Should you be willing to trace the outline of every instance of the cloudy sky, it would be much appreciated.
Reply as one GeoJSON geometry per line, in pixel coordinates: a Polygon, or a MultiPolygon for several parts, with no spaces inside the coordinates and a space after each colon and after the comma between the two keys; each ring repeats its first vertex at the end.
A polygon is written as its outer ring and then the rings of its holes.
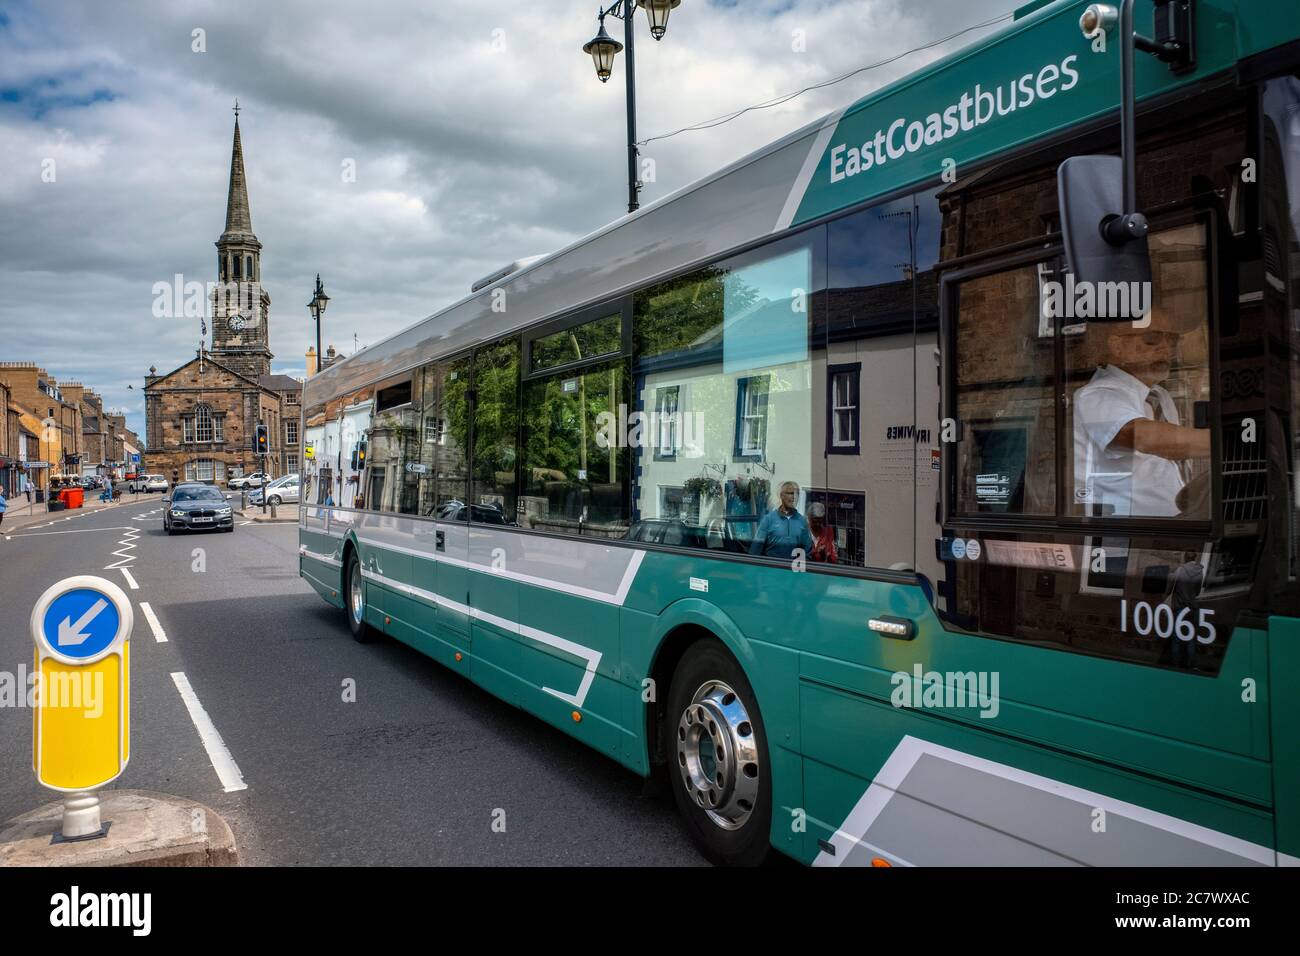
{"type": "MultiPolygon", "coordinates": [[[[198,320],[153,318],[153,285],[179,274],[201,282],[215,280],[215,242],[224,226],[234,101],[238,97],[254,230],[263,244],[263,280],[272,298],[271,342],[277,370],[301,376],[314,331],[306,306],[318,271],[331,297],[324,338],[345,353],[397,331],[464,295],[473,280],[516,258],[552,251],[621,215],[627,202],[622,55],[610,83],[601,85],[580,45],[595,33],[596,0],[372,0],[362,3],[327,0],[1,0],[0,5],[0,360],[36,360],[57,377],[94,386],[143,435],[143,378],[151,364],[166,372],[192,358],[199,338],[198,320]]],[[[662,42],[651,41],[642,13],[637,47],[638,133],[644,139],[817,83],[1011,11],[1017,0],[683,0],[662,42]]],[[[646,203],[988,32],[980,31],[708,131],[686,133],[646,146],[658,176],[642,193],[646,203]]]]}

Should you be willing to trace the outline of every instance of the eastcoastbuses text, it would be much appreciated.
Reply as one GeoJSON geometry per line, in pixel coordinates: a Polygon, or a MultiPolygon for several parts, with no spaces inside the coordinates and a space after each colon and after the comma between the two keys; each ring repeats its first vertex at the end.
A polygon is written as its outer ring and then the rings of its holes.
{"type": "MultiPolygon", "coordinates": [[[[1035,864],[1295,864],[1300,844],[1300,525],[1296,510],[1300,390],[1300,5],[1282,0],[1195,0],[1189,42],[1133,53],[1134,99],[1122,95],[1123,42],[1084,37],[1080,1],[1028,4],[1007,28],[543,259],[520,262],[462,301],[308,379],[302,429],[309,452],[300,517],[300,574],[345,615],[356,638],[390,634],[642,775],[664,773],[692,838],[715,861],[755,864],[773,848],[812,865],[1035,864]],[[1062,162],[1120,152],[1135,168],[1137,227],[1099,259],[1070,261],[1112,216],[1075,233],[1079,203],[1120,196],[1118,172],[1081,200],[1062,162]],[[1141,322],[1079,315],[1047,301],[1064,280],[1119,268],[1120,258],[1150,280],[1141,322]],[[1136,137],[1121,136],[1116,107],[1136,103],[1136,137]]],[[[1138,0],[1137,25],[1152,23],[1152,0],[1138,0]]]]}

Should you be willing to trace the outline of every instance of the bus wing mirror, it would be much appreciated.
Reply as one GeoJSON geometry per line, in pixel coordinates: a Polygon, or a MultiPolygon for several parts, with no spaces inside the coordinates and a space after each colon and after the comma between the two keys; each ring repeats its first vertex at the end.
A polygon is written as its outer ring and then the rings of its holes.
{"type": "Polygon", "coordinates": [[[1125,314],[1089,316],[1094,320],[1131,321],[1142,317],[1150,303],[1151,269],[1146,234],[1146,221],[1140,214],[1123,214],[1123,194],[1124,160],[1117,156],[1084,155],[1067,158],[1058,169],[1058,190],[1061,224],[1067,267],[1073,275],[1075,288],[1091,285],[1096,301],[1119,301],[1131,303],[1125,314]],[[1124,283],[1133,294],[1116,299],[1098,294],[1115,283],[1124,283]]]}

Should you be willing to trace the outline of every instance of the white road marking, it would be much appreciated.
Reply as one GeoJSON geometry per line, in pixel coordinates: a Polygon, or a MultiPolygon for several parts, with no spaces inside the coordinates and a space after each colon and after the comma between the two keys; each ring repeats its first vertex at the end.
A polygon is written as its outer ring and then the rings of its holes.
{"type": "Polygon", "coordinates": [[[131,590],[137,590],[139,586],[127,567],[120,567],[119,569],[125,577],[129,585],[131,590]]]}
{"type": "Polygon", "coordinates": [[[141,602],[140,606],[154,635],[156,642],[161,643],[167,643],[168,639],[155,613],[148,602],[141,602]]]}
{"type": "Polygon", "coordinates": [[[247,785],[229,750],[193,690],[184,672],[173,672],[171,676],[197,729],[208,756],[226,792],[233,792],[247,789],[247,785]]]}
{"type": "Polygon", "coordinates": [[[75,529],[62,531],[42,532],[14,533],[12,537],[42,536],[47,535],[57,535],[75,533],[87,533],[122,530],[127,531],[133,531],[137,529],[129,527],[112,527],[110,528],[84,529],[75,529]]]}
{"type": "Polygon", "coordinates": [[[132,527],[118,544],[122,547],[118,550],[111,553],[122,559],[107,566],[105,570],[118,568],[132,563],[136,557],[128,553],[136,548],[134,541],[139,535],[139,529],[132,527]]]}
{"type": "Polygon", "coordinates": [[[243,526],[248,525],[253,523],[253,521],[251,520],[245,520],[247,521],[240,522],[240,526],[243,526]]]}

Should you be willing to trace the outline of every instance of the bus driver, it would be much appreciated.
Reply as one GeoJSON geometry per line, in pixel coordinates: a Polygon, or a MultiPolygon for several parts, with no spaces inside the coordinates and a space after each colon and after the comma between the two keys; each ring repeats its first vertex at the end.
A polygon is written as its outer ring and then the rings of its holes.
{"type": "Polygon", "coordinates": [[[1143,328],[1127,322],[1107,328],[1107,363],[1099,366],[1089,382],[1074,394],[1074,499],[1093,515],[1172,517],[1186,512],[1200,478],[1180,500],[1179,494],[1187,487],[1191,461],[1210,458],[1210,432],[1182,424],[1174,401],[1162,383],[1169,379],[1181,334],[1163,310],[1156,308],[1150,313],[1150,323],[1143,328]]]}

